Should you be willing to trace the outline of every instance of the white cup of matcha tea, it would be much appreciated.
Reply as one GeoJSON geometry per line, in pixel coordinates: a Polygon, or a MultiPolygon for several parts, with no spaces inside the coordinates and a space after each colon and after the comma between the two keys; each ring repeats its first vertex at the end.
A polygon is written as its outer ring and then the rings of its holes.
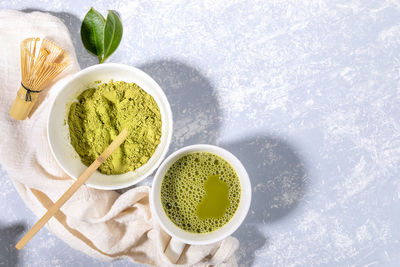
{"type": "Polygon", "coordinates": [[[165,252],[170,260],[176,262],[183,249],[185,244],[204,245],[217,242],[232,234],[240,225],[246,217],[251,201],[251,187],[249,177],[241,162],[232,154],[226,150],[216,146],[199,144],[185,147],[171,154],[161,165],[155,175],[150,196],[150,204],[153,216],[157,219],[162,227],[172,238],[165,252]]]}

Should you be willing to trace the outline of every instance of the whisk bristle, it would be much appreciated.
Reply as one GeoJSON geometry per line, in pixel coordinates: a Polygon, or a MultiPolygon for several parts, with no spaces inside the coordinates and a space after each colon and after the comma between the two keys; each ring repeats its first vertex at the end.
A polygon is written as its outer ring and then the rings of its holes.
{"type": "Polygon", "coordinates": [[[39,38],[28,38],[21,43],[21,67],[22,83],[27,87],[38,92],[42,89],[69,65],[69,58],[67,53],[61,48],[52,42],[44,39],[41,42],[39,38]],[[39,43],[41,48],[38,49],[39,43]]]}
{"type": "Polygon", "coordinates": [[[45,87],[59,74],[69,65],[69,57],[67,52],[52,42],[45,39],[35,38],[29,38],[22,41],[21,46],[21,86],[17,93],[17,96],[10,110],[10,115],[17,120],[22,120],[26,119],[35,104],[38,97],[38,93],[45,87]]]}

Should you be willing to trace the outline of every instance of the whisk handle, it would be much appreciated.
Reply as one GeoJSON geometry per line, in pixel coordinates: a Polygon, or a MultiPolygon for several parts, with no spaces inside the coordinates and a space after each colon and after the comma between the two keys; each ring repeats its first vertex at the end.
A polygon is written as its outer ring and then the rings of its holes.
{"type": "Polygon", "coordinates": [[[27,118],[36,102],[38,95],[38,91],[30,90],[29,94],[30,98],[29,96],[30,102],[26,99],[28,91],[21,85],[17,93],[17,95],[12,106],[11,107],[9,113],[12,118],[19,120],[24,120],[27,118]]]}

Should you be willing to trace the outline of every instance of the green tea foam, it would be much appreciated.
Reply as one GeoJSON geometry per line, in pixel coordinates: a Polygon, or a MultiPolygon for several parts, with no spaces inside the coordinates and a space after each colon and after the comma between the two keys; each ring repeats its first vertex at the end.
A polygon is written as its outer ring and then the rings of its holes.
{"type": "Polygon", "coordinates": [[[230,164],[222,158],[214,154],[206,152],[198,152],[185,155],[174,162],[165,175],[161,187],[161,200],[164,210],[171,221],[180,228],[188,232],[201,233],[211,232],[223,226],[232,218],[238,207],[241,195],[240,182],[236,172],[230,164]]]}

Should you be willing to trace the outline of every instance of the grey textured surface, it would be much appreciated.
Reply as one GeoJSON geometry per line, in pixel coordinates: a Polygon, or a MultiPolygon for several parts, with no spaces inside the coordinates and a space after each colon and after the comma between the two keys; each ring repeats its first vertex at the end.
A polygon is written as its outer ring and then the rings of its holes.
{"type": "MultiPolygon", "coordinates": [[[[24,10],[47,10],[63,20],[70,30],[82,68],[95,64],[96,60],[83,49],[78,32],[82,18],[91,5],[103,13],[108,9],[120,11],[124,26],[124,37],[119,49],[109,60],[139,67],[152,76],[165,90],[173,109],[175,121],[174,137],[170,152],[183,146],[200,142],[220,145],[227,148],[240,158],[250,174],[254,197],[250,212],[245,222],[235,234],[241,243],[237,256],[240,266],[397,266],[400,262],[400,166],[400,110],[398,89],[400,84],[400,6],[398,1],[229,1],[182,1],[160,2],[119,0],[90,2],[85,0],[68,3],[64,0],[0,1],[0,7],[24,10]]],[[[0,266],[127,266],[132,264],[123,260],[110,263],[100,262],[70,248],[45,230],[41,231],[21,253],[11,248],[16,241],[36,220],[20,199],[6,173],[2,171],[0,175],[0,266]]]]}

